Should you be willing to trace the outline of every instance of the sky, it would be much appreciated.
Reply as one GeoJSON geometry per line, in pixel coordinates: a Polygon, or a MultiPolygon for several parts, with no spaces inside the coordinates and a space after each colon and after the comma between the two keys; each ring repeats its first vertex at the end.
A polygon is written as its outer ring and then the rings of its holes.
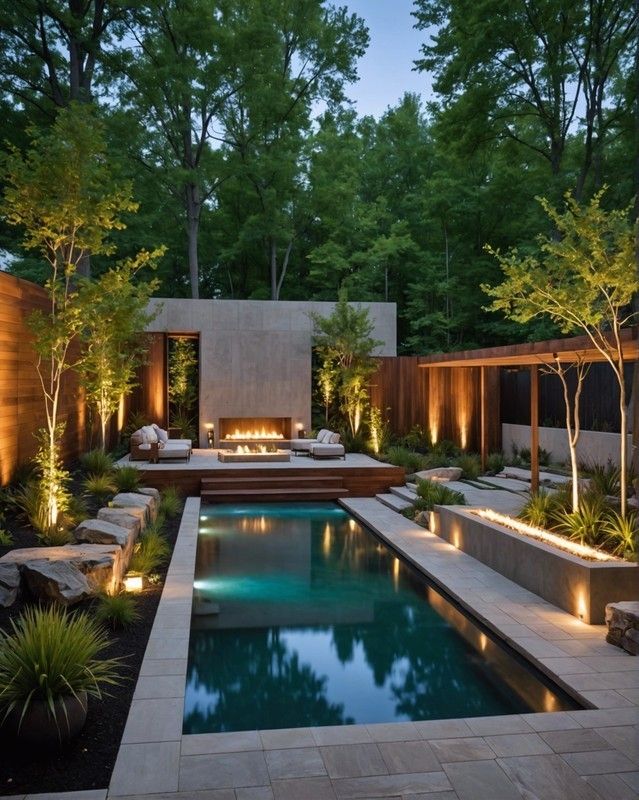
{"type": "Polygon", "coordinates": [[[355,103],[359,115],[372,115],[378,118],[391,106],[395,106],[405,92],[420,93],[425,100],[429,96],[430,82],[428,74],[412,71],[414,60],[420,56],[420,45],[426,40],[428,33],[414,29],[415,18],[411,16],[414,0],[335,0],[335,5],[346,5],[350,11],[363,18],[369,30],[370,42],[367,52],[358,64],[359,82],[347,88],[347,94],[355,103]]]}

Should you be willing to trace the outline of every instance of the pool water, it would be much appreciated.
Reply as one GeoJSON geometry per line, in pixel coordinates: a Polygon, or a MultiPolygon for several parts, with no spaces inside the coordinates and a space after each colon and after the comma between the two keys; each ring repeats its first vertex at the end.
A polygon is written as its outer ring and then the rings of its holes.
{"type": "Polygon", "coordinates": [[[451,718],[555,710],[576,707],[571,701],[540,681],[524,665],[499,646],[429,584],[424,577],[340,507],[329,503],[220,505],[203,508],[200,526],[183,729],[186,734],[213,732],[451,718]]]}

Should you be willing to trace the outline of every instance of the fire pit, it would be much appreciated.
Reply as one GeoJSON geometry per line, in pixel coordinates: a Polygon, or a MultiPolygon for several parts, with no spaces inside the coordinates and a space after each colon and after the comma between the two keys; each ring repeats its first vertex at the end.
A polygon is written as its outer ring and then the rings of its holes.
{"type": "Polygon", "coordinates": [[[277,417],[271,417],[245,418],[219,418],[219,447],[235,450],[237,445],[246,445],[250,447],[261,444],[274,445],[281,448],[289,446],[291,435],[291,418],[277,417]]]}
{"type": "Polygon", "coordinates": [[[281,450],[272,446],[262,445],[237,445],[235,449],[220,449],[218,452],[218,460],[222,462],[290,462],[290,450],[281,450]]]}

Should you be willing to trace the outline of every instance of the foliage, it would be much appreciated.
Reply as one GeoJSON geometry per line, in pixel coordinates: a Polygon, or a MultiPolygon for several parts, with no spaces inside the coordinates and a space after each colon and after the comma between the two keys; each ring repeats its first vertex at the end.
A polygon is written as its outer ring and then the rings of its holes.
{"type": "Polygon", "coordinates": [[[605,543],[612,552],[623,557],[636,559],[638,551],[639,523],[637,512],[631,512],[624,516],[612,511],[605,519],[602,526],[602,531],[605,543]]]}
{"type": "Polygon", "coordinates": [[[377,455],[387,449],[390,443],[391,437],[390,423],[388,419],[383,419],[382,410],[375,406],[371,406],[369,410],[370,447],[373,453],[377,455]]]}
{"type": "Polygon", "coordinates": [[[481,465],[481,459],[479,455],[474,453],[463,453],[455,459],[455,466],[459,467],[462,471],[462,477],[468,479],[475,479],[480,475],[482,470],[481,465]]]}
{"type": "Polygon", "coordinates": [[[373,323],[370,319],[368,309],[358,309],[349,304],[346,291],[341,291],[333,313],[327,318],[315,313],[310,314],[315,330],[313,339],[314,347],[320,355],[323,364],[332,363],[338,374],[338,385],[337,390],[341,406],[353,434],[357,433],[363,421],[368,397],[367,382],[377,368],[371,354],[382,342],[372,338],[373,323]]]}
{"type": "Polygon", "coordinates": [[[99,598],[95,616],[99,622],[112,628],[113,630],[130,627],[140,619],[140,614],[136,608],[136,603],[133,596],[124,592],[120,592],[115,594],[102,594],[99,598]]]}
{"type": "Polygon", "coordinates": [[[397,446],[392,446],[387,449],[384,455],[386,461],[398,467],[403,467],[408,474],[416,472],[422,469],[423,462],[423,458],[420,454],[403,447],[397,446]]]}
{"type": "Polygon", "coordinates": [[[543,528],[548,528],[555,515],[560,509],[560,501],[552,493],[540,488],[537,492],[533,492],[519,513],[518,517],[522,520],[536,527],[543,528]]]}
{"type": "Polygon", "coordinates": [[[169,517],[172,517],[178,514],[182,508],[182,501],[179,490],[173,486],[168,486],[161,490],[161,497],[159,507],[159,514],[169,517]]]}
{"type": "Polygon", "coordinates": [[[191,419],[196,412],[199,386],[197,378],[197,340],[187,337],[171,337],[169,341],[169,380],[168,384],[169,412],[170,423],[172,427],[183,427],[183,425],[176,425],[175,420],[191,419]]]}
{"type": "Polygon", "coordinates": [[[34,700],[44,700],[50,716],[55,719],[54,704],[59,698],[84,692],[101,699],[104,687],[117,685],[122,659],[104,658],[103,653],[109,643],[101,629],[85,612],[71,614],[57,605],[46,607],[28,607],[17,620],[11,619],[11,632],[0,631],[0,705],[5,715],[16,709],[22,719],[34,700]]]}
{"type": "Polygon", "coordinates": [[[0,527],[0,546],[5,547],[10,547],[14,542],[13,535],[8,531],[0,527]]]}
{"type": "Polygon", "coordinates": [[[189,439],[194,442],[197,438],[196,425],[194,418],[187,415],[175,413],[171,419],[171,426],[177,430],[179,434],[179,438],[189,439]]]}
{"type": "Polygon", "coordinates": [[[609,460],[606,465],[593,463],[587,467],[590,474],[590,484],[593,489],[605,496],[619,496],[620,490],[620,482],[621,474],[620,469],[609,460]]]}
{"type": "Polygon", "coordinates": [[[112,474],[114,467],[114,463],[112,457],[107,453],[100,449],[95,449],[82,454],[80,457],[80,463],[83,470],[86,474],[94,476],[106,476],[112,474]]]}
{"type": "Polygon", "coordinates": [[[420,510],[432,510],[435,505],[465,505],[466,503],[464,496],[461,492],[451,489],[442,483],[426,480],[418,480],[417,485],[417,495],[421,499],[423,507],[420,510]]]}
{"type": "Polygon", "coordinates": [[[137,543],[132,556],[129,566],[130,571],[147,576],[155,571],[165,563],[170,554],[170,546],[165,536],[158,530],[149,526],[143,533],[137,543]]]}
{"type": "Polygon", "coordinates": [[[112,477],[118,492],[134,492],[140,487],[141,483],[140,471],[136,467],[130,466],[123,466],[115,469],[112,477]]]}
{"type": "Polygon", "coordinates": [[[488,455],[486,462],[487,469],[489,473],[496,475],[503,471],[505,464],[505,458],[502,452],[493,452],[488,455]]]}
{"type": "Polygon", "coordinates": [[[399,443],[402,446],[412,450],[425,451],[429,448],[431,443],[429,434],[426,428],[420,425],[414,425],[409,432],[400,438],[399,443]]]}
{"type": "Polygon", "coordinates": [[[83,482],[83,487],[87,494],[94,496],[100,503],[105,502],[106,498],[116,493],[116,488],[113,476],[112,474],[91,474],[91,472],[83,482]]]}
{"type": "Polygon", "coordinates": [[[577,512],[560,512],[556,514],[556,529],[571,539],[579,541],[580,544],[595,545],[601,538],[606,511],[604,500],[600,495],[592,494],[580,498],[579,506],[577,512]]]}

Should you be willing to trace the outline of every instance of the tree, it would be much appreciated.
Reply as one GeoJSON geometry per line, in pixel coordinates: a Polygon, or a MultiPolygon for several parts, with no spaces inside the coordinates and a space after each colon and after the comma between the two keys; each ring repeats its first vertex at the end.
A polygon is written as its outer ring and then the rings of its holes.
{"type": "Polygon", "coordinates": [[[127,260],[106,272],[98,280],[81,282],[75,302],[80,322],[79,338],[83,346],[81,357],[77,367],[88,404],[95,408],[100,421],[101,449],[106,450],[106,431],[109,420],[117,409],[123,396],[127,395],[135,385],[137,367],[142,363],[147,346],[140,335],[154,316],[145,312],[150,297],[159,284],[155,281],[133,283],[135,276],[142,268],[151,266],[165,251],[162,247],[152,252],[143,251],[134,259],[127,260]]]}
{"type": "Polygon", "coordinates": [[[49,277],[45,286],[48,298],[48,312],[34,312],[29,321],[35,339],[36,367],[43,394],[46,418],[46,431],[43,437],[42,483],[45,488],[46,517],[50,529],[56,528],[58,515],[58,493],[65,478],[60,473],[60,441],[64,428],[59,419],[59,403],[63,377],[75,365],[70,351],[85,323],[77,301],[76,272],[85,253],[109,255],[114,251],[109,232],[123,227],[121,215],[137,208],[130,196],[130,185],[114,183],[107,164],[102,129],[90,107],[74,104],[58,112],[53,127],[43,132],[33,131],[31,145],[24,156],[14,148],[5,159],[4,172],[5,184],[3,210],[7,223],[24,229],[23,246],[39,253],[49,266],[49,277]]]}
{"type": "Polygon", "coordinates": [[[342,290],[333,312],[328,318],[312,312],[311,317],[315,330],[313,341],[316,350],[320,355],[325,370],[327,364],[332,363],[339,372],[337,391],[353,437],[357,434],[360,428],[366,406],[367,396],[367,382],[377,367],[371,353],[384,342],[371,338],[373,324],[370,319],[368,309],[354,308],[348,301],[346,292],[342,290]]]}
{"type": "Polygon", "coordinates": [[[483,290],[493,298],[492,309],[504,311],[506,315],[519,322],[525,322],[540,315],[548,315],[565,334],[580,330],[587,335],[593,346],[611,366],[619,387],[620,432],[621,512],[625,516],[627,504],[627,415],[623,349],[621,339],[621,328],[635,318],[631,303],[639,285],[635,270],[635,226],[628,221],[628,209],[607,211],[600,206],[604,190],[600,190],[584,207],[567,193],[563,213],[555,209],[544,199],[539,200],[560,237],[539,236],[540,253],[522,256],[515,249],[505,255],[489,248],[501,265],[505,278],[501,284],[494,286],[482,285],[483,290]]]}

